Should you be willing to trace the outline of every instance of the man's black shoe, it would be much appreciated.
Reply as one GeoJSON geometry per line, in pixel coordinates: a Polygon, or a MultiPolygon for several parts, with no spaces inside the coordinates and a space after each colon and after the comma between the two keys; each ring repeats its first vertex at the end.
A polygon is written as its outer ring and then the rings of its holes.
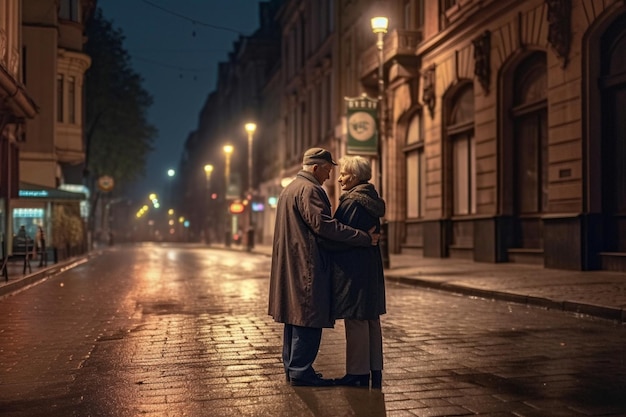
{"type": "Polygon", "coordinates": [[[315,378],[306,379],[290,378],[291,386],[306,386],[315,387],[334,386],[334,379],[326,379],[317,377],[315,378]]]}
{"type": "MultiPolygon", "coordinates": [[[[289,376],[288,372],[285,372],[286,380],[287,383],[291,383],[290,382],[292,378],[289,376]]],[[[319,372],[317,372],[314,374],[318,377],[316,378],[322,378],[323,376],[323,374],[319,372]]]]}

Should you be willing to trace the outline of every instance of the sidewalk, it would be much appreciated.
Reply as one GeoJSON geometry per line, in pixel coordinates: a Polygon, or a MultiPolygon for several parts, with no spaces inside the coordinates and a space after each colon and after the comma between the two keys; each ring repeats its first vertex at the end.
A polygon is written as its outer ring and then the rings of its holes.
{"type": "MultiPolygon", "coordinates": [[[[419,255],[409,254],[390,254],[390,268],[384,272],[388,283],[394,282],[485,298],[512,302],[571,312],[626,323],[626,274],[601,271],[575,271],[548,269],[536,265],[480,263],[455,259],[425,258],[419,255]]],[[[89,256],[94,256],[99,251],[94,251],[89,255],[64,261],[47,267],[39,268],[35,262],[32,263],[32,273],[22,274],[22,262],[9,262],[9,281],[5,282],[4,277],[0,277],[0,297],[9,294],[64,270],[87,261],[89,256]]],[[[246,247],[234,245],[226,249],[222,243],[209,246],[203,245],[193,245],[209,249],[235,250],[244,251],[246,247]]],[[[251,252],[271,257],[271,247],[267,245],[257,245],[251,252]]]]}
{"type": "MultiPolygon", "coordinates": [[[[509,263],[481,263],[457,259],[424,258],[420,255],[408,254],[390,254],[390,268],[384,272],[388,283],[395,282],[485,298],[507,301],[582,314],[626,323],[626,274],[602,271],[575,271],[547,269],[540,266],[509,263]]],[[[252,252],[271,255],[271,246],[260,245],[254,248],[252,252]]]]}
{"type": "Polygon", "coordinates": [[[4,275],[0,274],[0,298],[21,290],[40,281],[87,261],[90,255],[83,255],[85,256],[75,257],[56,263],[48,262],[47,266],[39,267],[37,259],[31,260],[30,264],[31,268],[24,273],[24,265],[23,260],[12,260],[7,263],[8,281],[5,279],[4,275]]]}

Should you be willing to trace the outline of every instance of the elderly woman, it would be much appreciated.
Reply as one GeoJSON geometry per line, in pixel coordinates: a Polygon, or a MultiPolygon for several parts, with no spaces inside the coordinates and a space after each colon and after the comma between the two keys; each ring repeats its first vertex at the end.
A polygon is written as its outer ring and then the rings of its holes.
{"type": "MultiPolygon", "coordinates": [[[[386,312],[384,279],[382,257],[378,246],[368,247],[348,247],[341,250],[334,250],[332,254],[333,263],[334,317],[338,319],[344,318],[346,338],[346,375],[334,381],[338,385],[370,388],[370,373],[373,389],[381,389],[383,362],[382,334],[379,316],[386,312]]],[[[340,162],[340,173],[338,181],[343,192],[340,198],[340,202],[334,217],[342,223],[357,229],[366,231],[375,226],[378,233],[380,226],[380,219],[385,213],[385,203],[379,196],[373,185],[369,181],[371,177],[371,167],[368,160],[359,156],[343,158],[340,162]]]]}

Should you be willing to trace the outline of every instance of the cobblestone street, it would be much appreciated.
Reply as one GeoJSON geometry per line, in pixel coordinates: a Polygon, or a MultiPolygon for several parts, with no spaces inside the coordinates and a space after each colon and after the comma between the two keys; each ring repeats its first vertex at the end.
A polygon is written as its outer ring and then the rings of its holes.
{"type": "MultiPolygon", "coordinates": [[[[353,388],[297,388],[286,385],[280,358],[282,327],[266,315],[269,257],[241,252],[146,244],[106,251],[86,262],[18,293],[0,299],[0,414],[8,417],[37,416],[393,416],[626,416],[626,363],[626,329],[620,323],[509,303],[457,295],[387,282],[388,314],[383,317],[385,367],[382,392],[353,388]]],[[[345,373],[343,324],[339,322],[334,330],[325,330],[316,369],[328,377],[340,377],[345,373]]]]}

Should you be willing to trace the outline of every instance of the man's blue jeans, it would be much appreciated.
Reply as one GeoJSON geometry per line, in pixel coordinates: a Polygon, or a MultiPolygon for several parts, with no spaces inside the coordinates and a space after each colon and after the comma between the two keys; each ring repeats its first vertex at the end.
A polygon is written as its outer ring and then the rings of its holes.
{"type": "Polygon", "coordinates": [[[322,333],[322,328],[318,328],[304,327],[287,324],[284,327],[283,350],[283,361],[286,374],[291,378],[307,380],[317,378],[317,377],[312,365],[316,358],[320,345],[322,333]]]}

